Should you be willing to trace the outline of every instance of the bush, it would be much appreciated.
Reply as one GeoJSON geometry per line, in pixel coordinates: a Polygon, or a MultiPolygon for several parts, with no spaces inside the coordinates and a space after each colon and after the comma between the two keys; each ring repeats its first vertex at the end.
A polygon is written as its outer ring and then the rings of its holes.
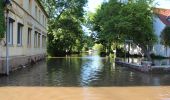
{"type": "Polygon", "coordinates": [[[152,53],[151,56],[151,58],[156,59],[164,59],[168,57],[164,57],[160,55],[156,55],[152,53]]]}
{"type": "Polygon", "coordinates": [[[95,44],[93,47],[94,50],[97,50],[100,54],[102,52],[106,52],[104,46],[101,44],[95,44]]]}
{"type": "Polygon", "coordinates": [[[5,22],[4,9],[5,11],[4,6],[4,0],[0,0],[0,37],[1,39],[4,38],[5,28],[6,30],[5,26],[5,22]]]}

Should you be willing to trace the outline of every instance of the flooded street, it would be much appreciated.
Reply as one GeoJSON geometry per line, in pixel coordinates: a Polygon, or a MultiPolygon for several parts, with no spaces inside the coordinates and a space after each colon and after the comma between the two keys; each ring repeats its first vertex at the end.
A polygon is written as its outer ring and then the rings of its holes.
{"type": "Polygon", "coordinates": [[[114,60],[106,57],[100,57],[96,54],[92,55],[84,54],[83,55],[67,57],[55,58],[50,58],[40,62],[33,66],[18,70],[12,73],[8,77],[4,76],[0,76],[0,98],[3,100],[35,100],[39,99],[44,100],[170,100],[170,74],[161,74],[163,75],[156,74],[150,75],[152,74],[146,74],[134,71],[127,68],[122,67],[114,65],[114,60]]]}
{"type": "Polygon", "coordinates": [[[12,73],[8,77],[2,76],[0,78],[0,86],[42,86],[61,87],[114,87],[118,87],[122,86],[126,87],[135,86],[170,86],[170,74],[148,74],[139,72],[123,67],[118,66],[114,64],[114,60],[108,57],[100,57],[96,54],[92,55],[87,54],[83,54],[81,55],[77,55],[69,57],[53,58],[49,58],[45,60],[47,61],[42,61],[33,66],[22,69],[19,70],[12,73]]]}

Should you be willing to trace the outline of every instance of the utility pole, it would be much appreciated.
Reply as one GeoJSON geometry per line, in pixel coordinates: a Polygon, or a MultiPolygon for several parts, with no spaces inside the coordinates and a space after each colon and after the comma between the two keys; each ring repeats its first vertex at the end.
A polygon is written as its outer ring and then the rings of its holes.
{"type": "Polygon", "coordinates": [[[8,34],[10,34],[9,31],[10,33],[9,28],[9,12],[12,7],[11,1],[9,0],[4,0],[6,11],[6,75],[9,75],[9,52],[8,41],[9,39],[8,34]]]}

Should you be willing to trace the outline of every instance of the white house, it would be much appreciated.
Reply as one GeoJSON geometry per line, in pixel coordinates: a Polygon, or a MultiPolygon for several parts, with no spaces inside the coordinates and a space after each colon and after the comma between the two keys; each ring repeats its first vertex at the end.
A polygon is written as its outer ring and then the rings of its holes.
{"type": "MultiPolygon", "coordinates": [[[[166,57],[170,57],[170,48],[166,47],[160,43],[160,39],[161,33],[164,29],[166,26],[170,26],[170,0],[155,0],[154,3],[156,4],[154,8],[155,8],[154,11],[155,15],[153,15],[153,20],[154,18],[153,24],[154,32],[158,38],[158,43],[154,45],[152,49],[151,48],[151,53],[155,53],[153,54],[166,57]]],[[[137,48],[130,48],[130,54],[141,54],[141,49],[137,48]]],[[[128,0],[119,0],[125,3],[127,3],[128,0]]],[[[128,48],[128,46],[125,47],[128,48]]]]}
{"type": "Polygon", "coordinates": [[[155,13],[153,25],[155,34],[157,35],[158,39],[158,44],[154,45],[153,48],[153,52],[154,54],[166,57],[170,57],[170,48],[165,47],[165,46],[160,43],[160,37],[161,33],[164,29],[166,26],[170,26],[170,5],[169,7],[170,3],[170,0],[157,0],[154,2],[157,2],[157,4],[154,11],[155,13]]]}

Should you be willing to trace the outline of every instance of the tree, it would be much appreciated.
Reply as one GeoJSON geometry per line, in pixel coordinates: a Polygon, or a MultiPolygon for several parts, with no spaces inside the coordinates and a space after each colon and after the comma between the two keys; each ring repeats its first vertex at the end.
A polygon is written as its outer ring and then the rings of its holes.
{"type": "MultiPolygon", "coordinates": [[[[75,20],[73,18],[63,17],[63,18],[59,20],[56,26],[54,27],[53,32],[48,34],[48,41],[49,39],[48,46],[48,53],[51,55],[55,56],[59,55],[63,55],[68,52],[71,53],[73,48],[75,48],[76,45],[79,48],[78,45],[82,39],[81,40],[83,33],[83,31],[81,29],[81,25],[75,20]]],[[[81,49],[77,49],[79,50],[81,49]]]]}
{"type": "Polygon", "coordinates": [[[109,54],[111,51],[111,47],[112,43],[116,43],[115,44],[122,42],[121,41],[120,37],[123,35],[117,33],[120,33],[117,31],[120,31],[116,28],[116,24],[120,23],[119,22],[119,14],[121,7],[122,4],[116,0],[111,0],[108,2],[104,2],[101,6],[101,8],[99,8],[94,16],[94,18],[92,22],[93,24],[94,22],[94,31],[98,32],[97,33],[97,38],[96,36],[97,42],[97,43],[101,43],[103,45],[107,48],[109,54]]]}
{"type": "Polygon", "coordinates": [[[84,7],[87,2],[87,0],[40,0],[44,6],[46,10],[47,11],[50,18],[53,19],[59,19],[61,16],[65,11],[69,11],[72,15],[81,16],[79,17],[83,16],[84,11],[83,7],[83,5],[84,7]]]}
{"type": "Polygon", "coordinates": [[[122,31],[120,32],[123,33],[127,39],[131,39],[136,45],[140,47],[148,59],[148,60],[152,60],[151,59],[148,47],[153,45],[153,44],[157,42],[157,38],[153,31],[153,18],[152,7],[150,6],[151,2],[148,0],[134,0],[132,1],[126,5],[123,6],[120,13],[121,13],[121,15],[122,23],[121,21],[118,25],[118,29],[122,31]]]}
{"type": "Polygon", "coordinates": [[[87,51],[94,46],[94,40],[92,35],[89,36],[85,35],[83,37],[83,51],[87,51]]]}
{"type": "Polygon", "coordinates": [[[107,46],[107,48],[111,46],[109,45],[113,43],[119,44],[122,43],[127,39],[133,40],[133,43],[140,47],[149,60],[151,60],[148,47],[153,45],[157,40],[157,38],[153,31],[153,18],[152,7],[150,6],[152,2],[149,0],[132,0],[127,3],[128,4],[118,2],[117,0],[110,0],[109,2],[103,3],[100,9],[99,8],[94,18],[94,30],[98,31],[97,32],[97,38],[99,42],[100,43],[107,46]]]}
{"type": "Polygon", "coordinates": [[[170,46],[170,27],[168,26],[166,27],[165,27],[163,31],[161,33],[161,43],[166,46],[170,46]]]}
{"type": "Polygon", "coordinates": [[[84,7],[87,1],[88,0],[40,0],[42,1],[49,15],[48,30],[48,44],[47,48],[48,54],[52,56],[56,56],[60,55],[62,56],[66,54],[67,53],[78,52],[84,47],[80,44],[82,44],[83,31],[81,26],[84,20],[83,16],[84,12],[83,6],[84,7]]]}
{"type": "Polygon", "coordinates": [[[160,35],[161,39],[161,43],[166,47],[167,50],[167,47],[170,47],[170,27],[168,26],[167,25],[161,33],[161,37],[160,35]]]}
{"type": "Polygon", "coordinates": [[[4,38],[5,28],[6,30],[5,26],[5,22],[4,9],[5,11],[4,6],[4,1],[2,0],[0,2],[0,39],[4,38]]]}

